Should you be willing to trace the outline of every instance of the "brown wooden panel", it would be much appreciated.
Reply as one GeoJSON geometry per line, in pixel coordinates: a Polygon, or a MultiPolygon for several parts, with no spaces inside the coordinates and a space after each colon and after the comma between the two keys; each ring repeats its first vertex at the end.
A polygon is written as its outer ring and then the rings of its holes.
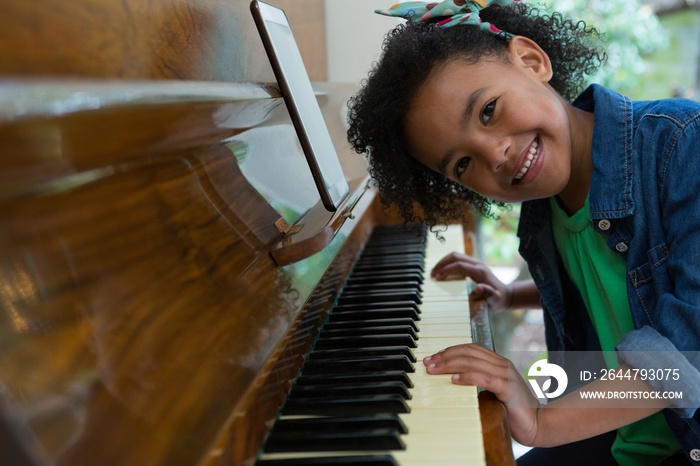
{"type": "MultiPolygon", "coordinates": [[[[109,0],[46,0],[42,1],[4,0],[0,5],[0,76],[50,76],[137,79],[163,79],[274,82],[271,69],[249,11],[249,0],[125,0],[117,2],[109,0]]],[[[281,0],[278,4],[289,9],[289,17],[312,80],[326,80],[325,47],[325,27],[323,23],[323,0],[281,0]]]]}
{"type": "Polygon", "coordinates": [[[70,464],[120,464],[191,464],[207,447],[255,376],[255,361],[270,353],[293,316],[294,308],[278,290],[287,289],[269,257],[244,244],[220,214],[199,182],[198,169],[182,159],[134,169],[58,195],[27,198],[0,206],[0,248],[3,315],[0,374],[11,411],[24,415],[48,457],[70,464]],[[85,412],[85,426],[70,412],[85,412]],[[177,444],[185,439],[190,443],[184,450],[177,444]]]}

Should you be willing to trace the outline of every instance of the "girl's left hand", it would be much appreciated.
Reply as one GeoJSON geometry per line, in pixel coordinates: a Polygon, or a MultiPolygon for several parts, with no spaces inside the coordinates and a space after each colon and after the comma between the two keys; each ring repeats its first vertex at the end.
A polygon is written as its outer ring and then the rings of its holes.
{"type": "Polygon", "coordinates": [[[494,393],[497,398],[505,404],[508,414],[512,437],[523,445],[532,445],[537,435],[537,415],[539,402],[531,393],[525,382],[515,368],[511,361],[477,344],[471,343],[450,347],[424,359],[427,372],[431,374],[453,374],[451,382],[461,385],[478,386],[494,393]]]}

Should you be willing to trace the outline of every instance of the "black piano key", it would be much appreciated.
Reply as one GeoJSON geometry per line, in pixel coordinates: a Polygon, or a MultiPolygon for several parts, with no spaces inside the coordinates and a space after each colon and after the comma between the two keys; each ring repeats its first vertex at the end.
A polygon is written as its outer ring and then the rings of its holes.
{"type": "Polygon", "coordinates": [[[365,374],[359,373],[335,374],[301,374],[296,381],[296,385],[340,384],[359,383],[365,383],[391,381],[397,381],[403,383],[407,388],[412,388],[413,384],[407,373],[402,371],[382,371],[384,372],[369,373],[365,374]]]}
{"type": "Polygon", "coordinates": [[[368,292],[378,290],[402,290],[407,289],[420,291],[422,288],[420,282],[413,280],[407,280],[403,281],[384,282],[366,283],[357,283],[347,282],[343,288],[343,293],[353,293],[368,292]]]}
{"type": "Polygon", "coordinates": [[[424,248],[426,243],[424,239],[418,236],[414,236],[413,238],[393,234],[382,237],[373,237],[366,243],[366,247],[374,247],[385,246],[400,245],[408,247],[413,246],[420,246],[424,248]]]}
{"type": "Polygon", "coordinates": [[[361,257],[355,264],[353,268],[357,267],[361,267],[369,265],[376,265],[389,266],[401,264],[408,265],[414,265],[420,267],[422,271],[424,260],[424,255],[416,253],[417,254],[395,255],[378,255],[365,257],[361,257]]]}
{"type": "Polygon", "coordinates": [[[357,321],[380,320],[398,318],[407,318],[416,321],[420,321],[420,313],[415,309],[407,307],[371,309],[363,310],[361,307],[357,309],[348,309],[342,312],[332,313],[328,317],[327,322],[344,322],[357,321]]]}
{"type": "Polygon", "coordinates": [[[398,240],[409,242],[424,242],[428,230],[426,225],[422,224],[405,225],[401,224],[393,224],[389,225],[379,225],[374,228],[371,237],[371,241],[398,240]]]}
{"type": "Polygon", "coordinates": [[[350,373],[380,371],[392,371],[396,370],[408,372],[415,372],[415,368],[410,359],[403,355],[388,355],[369,358],[328,359],[307,359],[302,368],[302,374],[317,374],[350,373]]]}
{"type": "Polygon", "coordinates": [[[422,258],[418,257],[413,257],[403,258],[399,257],[389,258],[383,258],[378,256],[373,258],[360,258],[352,267],[351,274],[366,272],[373,270],[380,272],[391,271],[394,273],[401,272],[413,272],[420,273],[424,272],[424,262],[422,258]]]}
{"type": "Polygon", "coordinates": [[[393,228],[397,225],[388,226],[391,228],[385,230],[386,225],[384,225],[375,227],[366,245],[383,244],[391,244],[395,243],[406,244],[425,244],[425,234],[420,235],[415,232],[401,228],[397,229],[393,228]]]}
{"type": "Polygon", "coordinates": [[[324,327],[320,333],[320,338],[333,337],[350,336],[373,335],[398,334],[409,335],[415,339],[418,339],[418,335],[412,326],[402,325],[396,325],[392,326],[381,326],[375,327],[373,326],[361,328],[352,328],[328,329],[324,327]]]}
{"type": "Polygon", "coordinates": [[[414,301],[402,301],[397,301],[377,302],[368,304],[364,303],[342,304],[336,304],[330,315],[341,313],[368,310],[370,310],[404,308],[409,308],[414,310],[418,313],[420,312],[418,304],[414,301]]]}
{"type": "Polygon", "coordinates": [[[413,363],[417,362],[415,355],[408,346],[385,346],[381,347],[346,348],[330,349],[315,349],[308,355],[308,359],[321,359],[344,358],[355,358],[379,356],[390,355],[404,355],[413,363]]]}
{"type": "Polygon", "coordinates": [[[371,240],[366,243],[361,255],[366,255],[370,251],[376,250],[379,251],[397,251],[402,252],[421,251],[425,249],[422,244],[418,243],[403,241],[371,241],[371,240]]]}
{"type": "Polygon", "coordinates": [[[388,261],[407,261],[412,260],[421,263],[424,261],[425,256],[424,252],[419,249],[413,248],[411,249],[395,246],[391,247],[380,247],[376,248],[372,247],[365,249],[356,263],[364,263],[371,262],[375,260],[388,261]]]}
{"type": "Polygon", "coordinates": [[[399,466],[395,459],[389,455],[364,455],[362,456],[343,456],[321,457],[267,460],[259,460],[255,466],[399,466]]]}
{"type": "Polygon", "coordinates": [[[320,338],[315,342],[315,347],[319,349],[354,348],[381,346],[406,346],[413,348],[417,348],[416,340],[409,335],[392,334],[386,335],[369,335],[346,337],[338,337],[320,338]]]}
{"type": "Polygon", "coordinates": [[[396,247],[390,247],[370,247],[365,249],[356,262],[356,264],[371,262],[375,260],[394,261],[414,261],[419,264],[423,264],[425,257],[424,251],[418,250],[412,250],[404,249],[403,251],[396,247]]]}
{"type": "Polygon", "coordinates": [[[405,445],[401,439],[398,431],[391,429],[368,429],[351,432],[321,431],[311,436],[304,432],[281,432],[273,431],[266,441],[264,449],[265,453],[288,452],[319,452],[336,451],[343,452],[363,450],[400,450],[405,449],[405,445]]]}
{"type": "Polygon", "coordinates": [[[380,272],[390,273],[405,272],[423,273],[424,269],[422,265],[413,263],[408,264],[404,263],[398,264],[371,264],[357,264],[353,267],[351,276],[353,277],[357,274],[376,273],[381,276],[380,272]]]}
{"type": "Polygon", "coordinates": [[[359,416],[379,414],[400,414],[409,413],[410,409],[404,399],[397,395],[373,395],[369,396],[339,397],[335,398],[299,398],[291,397],[287,399],[282,412],[284,416],[295,415],[347,416],[359,416]]]}
{"type": "Polygon", "coordinates": [[[365,248],[397,245],[406,246],[426,244],[421,238],[417,236],[413,238],[404,237],[403,235],[399,234],[400,235],[393,234],[389,235],[377,236],[373,232],[373,234],[366,243],[365,248]]]}
{"type": "Polygon", "coordinates": [[[346,282],[346,286],[364,285],[377,283],[378,282],[397,282],[401,283],[406,282],[410,282],[423,283],[423,278],[422,274],[414,273],[388,273],[380,276],[373,274],[354,274],[349,277],[346,282]]]}
{"type": "MultiPolygon", "coordinates": [[[[395,448],[405,430],[383,424],[361,422],[362,415],[375,420],[382,413],[406,413],[410,411],[404,400],[410,396],[408,389],[412,384],[406,372],[414,371],[415,357],[409,348],[415,348],[418,328],[415,322],[419,320],[425,243],[415,232],[392,227],[386,229],[377,227],[354,267],[309,356],[284,407],[283,416],[308,415],[314,419],[280,419],[271,433],[265,450],[326,451],[347,448],[369,449],[395,448]],[[334,420],[319,425],[310,423],[328,419],[334,420]],[[289,425],[283,421],[298,422],[289,425]]],[[[373,465],[376,458],[382,466],[396,464],[391,457],[351,457],[313,458],[319,463],[310,463],[297,459],[287,463],[258,462],[262,465],[284,464],[358,464],[373,465]]]]}
{"type": "Polygon", "coordinates": [[[400,382],[378,382],[373,383],[340,384],[336,385],[325,384],[315,385],[295,385],[290,393],[290,397],[308,398],[315,397],[321,398],[326,397],[355,396],[378,395],[396,395],[400,396],[404,399],[410,399],[411,396],[407,388],[400,382]]]}
{"type": "Polygon", "coordinates": [[[320,431],[351,431],[365,429],[378,429],[382,428],[393,429],[403,434],[408,433],[408,428],[398,415],[373,415],[371,416],[331,417],[288,418],[282,418],[277,420],[274,427],[275,431],[305,432],[311,435],[315,432],[320,431]]]}
{"type": "Polygon", "coordinates": [[[372,272],[382,270],[382,271],[403,272],[409,272],[424,273],[424,269],[421,261],[411,260],[402,261],[396,260],[383,260],[375,259],[375,260],[359,262],[354,265],[351,277],[356,273],[361,273],[372,272]]]}
{"type": "Polygon", "coordinates": [[[327,321],[322,328],[325,330],[348,328],[379,327],[388,327],[397,325],[410,326],[415,331],[419,331],[419,328],[413,318],[388,318],[386,319],[360,320],[347,320],[327,321]]]}
{"type": "Polygon", "coordinates": [[[356,304],[360,303],[365,304],[370,304],[384,302],[409,301],[420,304],[421,300],[420,293],[414,290],[403,290],[394,292],[388,291],[384,292],[378,291],[371,291],[356,293],[342,293],[337,301],[338,305],[352,304],[356,304]]]}
{"type": "Polygon", "coordinates": [[[398,240],[423,242],[428,230],[427,226],[423,224],[413,224],[411,225],[395,224],[389,225],[378,225],[374,228],[370,237],[370,241],[398,240]]]}
{"type": "Polygon", "coordinates": [[[408,241],[408,242],[398,239],[389,240],[383,241],[376,241],[371,239],[366,242],[365,246],[360,255],[360,256],[364,256],[368,251],[385,249],[386,250],[390,250],[393,248],[407,248],[407,250],[418,250],[425,249],[421,244],[408,241]]]}
{"type": "Polygon", "coordinates": [[[353,270],[346,279],[346,283],[356,284],[371,283],[370,278],[375,277],[375,281],[397,282],[410,281],[417,281],[421,283],[425,281],[424,273],[422,271],[414,270],[393,270],[393,267],[388,270],[381,269],[371,272],[369,271],[353,270]]]}
{"type": "Polygon", "coordinates": [[[368,244],[389,244],[398,242],[407,243],[425,243],[426,232],[423,232],[417,235],[417,231],[411,231],[401,228],[394,229],[392,225],[387,230],[385,225],[375,227],[375,228],[367,243],[368,244]]]}
{"type": "Polygon", "coordinates": [[[404,255],[419,254],[424,255],[424,248],[419,244],[408,244],[392,243],[394,244],[386,243],[382,244],[367,242],[360,255],[359,259],[380,255],[384,256],[389,255],[404,255]]]}

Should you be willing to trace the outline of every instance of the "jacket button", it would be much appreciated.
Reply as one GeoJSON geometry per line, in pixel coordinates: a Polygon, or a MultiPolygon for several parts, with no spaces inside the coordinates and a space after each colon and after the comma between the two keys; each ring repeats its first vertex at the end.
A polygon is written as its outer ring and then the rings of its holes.
{"type": "Polygon", "coordinates": [[[611,223],[609,220],[605,219],[598,221],[598,226],[600,230],[606,231],[610,229],[611,225],[611,223]]]}
{"type": "Polygon", "coordinates": [[[628,248],[628,247],[624,242],[620,242],[616,244],[615,248],[618,252],[622,253],[627,252],[628,248]]]}
{"type": "Polygon", "coordinates": [[[692,449],[689,454],[689,455],[693,461],[700,461],[700,449],[692,449]]]}

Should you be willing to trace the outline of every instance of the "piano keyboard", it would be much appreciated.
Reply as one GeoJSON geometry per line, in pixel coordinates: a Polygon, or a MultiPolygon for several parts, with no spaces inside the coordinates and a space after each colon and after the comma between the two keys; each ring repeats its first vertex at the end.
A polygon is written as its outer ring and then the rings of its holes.
{"type": "Polygon", "coordinates": [[[485,465],[481,426],[476,388],[453,385],[449,375],[427,375],[422,362],[423,358],[446,347],[471,341],[467,286],[465,281],[435,282],[428,276],[434,264],[448,253],[463,246],[462,227],[454,224],[443,234],[445,242],[441,243],[430,233],[426,242],[399,227],[376,227],[327,320],[278,419],[267,440],[256,466],[316,465],[413,466],[442,465],[485,465]]]}

